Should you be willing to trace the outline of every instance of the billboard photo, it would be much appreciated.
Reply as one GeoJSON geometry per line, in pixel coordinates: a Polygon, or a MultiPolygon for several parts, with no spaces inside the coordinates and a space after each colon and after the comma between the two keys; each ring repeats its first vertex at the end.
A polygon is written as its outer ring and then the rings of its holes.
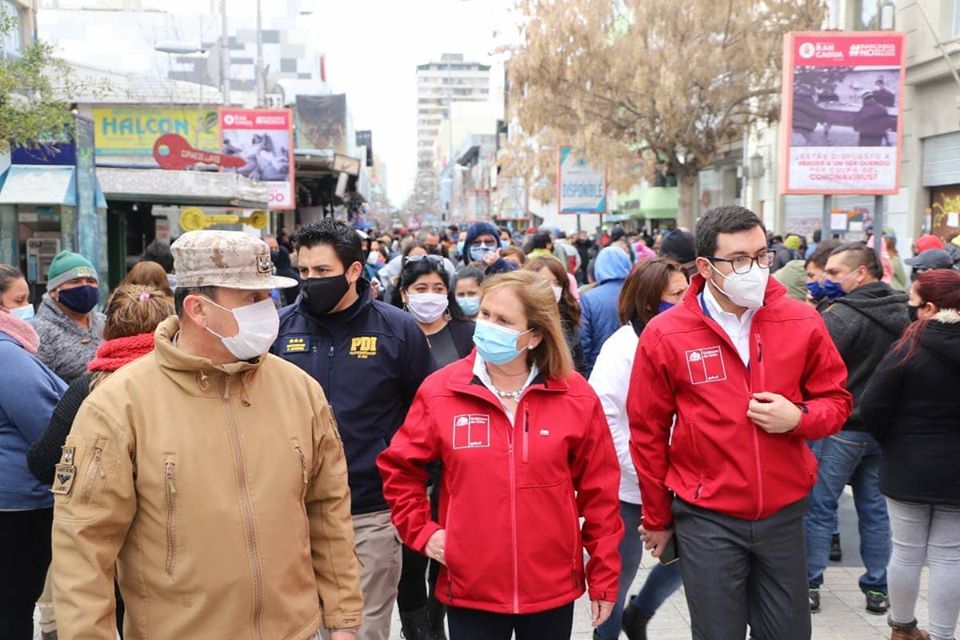
{"type": "Polygon", "coordinates": [[[784,154],[781,164],[782,194],[892,194],[897,193],[902,133],[904,65],[904,34],[895,32],[816,32],[788,34],[785,40],[782,112],[781,116],[784,154]]]}
{"type": "Polygon", "coordinates": [[[606,213],[606,173],[604,169],[592,166],[582,154],[574,152],[573,147],[560,147],[558,151],[558,206],[560,214],[576,214],[580,213],[597,214],[606,213]]]}
{"type": "Polygon", "coordinates": [[[270,210],[295,209],[294,178],[294,154],[292,128],[292,112],[288,109],[233,109],[225,108],[220,110],[220,121],[222,141],[222,151],[224,155],[242,158],[244,162],[242,167],[224,170],[242,175],[251,179],[268,183],[270,188],[270,210]]]}

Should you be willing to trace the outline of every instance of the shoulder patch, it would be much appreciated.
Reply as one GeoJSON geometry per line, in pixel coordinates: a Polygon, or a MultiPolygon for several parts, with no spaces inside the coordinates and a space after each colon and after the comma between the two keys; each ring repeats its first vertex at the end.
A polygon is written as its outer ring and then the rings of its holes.
{"type": "Polygon", "coordinates": [[[283,344],[282,353],[286,354],[297,353],[302,353],[309,352],[311,348],[311,340],[310,336],[296,336],[286,338],[283,344]]]}

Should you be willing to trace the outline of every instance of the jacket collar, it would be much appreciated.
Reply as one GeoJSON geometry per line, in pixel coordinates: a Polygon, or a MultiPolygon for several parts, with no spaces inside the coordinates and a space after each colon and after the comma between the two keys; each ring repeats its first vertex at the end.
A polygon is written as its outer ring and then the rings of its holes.
{"type": "MultiPolygon", "coordinates": [[[[447,383],[447,387],[455,392],[473,396],[491,403],[500,408],[500,403],[473,372],[476,361],[476,351],[474,350],[470,355],[449,367],[450,373],[447,383]]],[[[540,391],[552,393],[562,393],[569,389],[568,383],[563,380],[548,378],[541,372],[527,388],[527,392],[540,391]]]]}
{"type": "Polygon", "coordinates": [[[154,335],[155,356],[161,371],[187,393],[194,396],[211,397],[220,397],[224,390],[224,385],[229,386],[232,379],[239,377],[244,389],[250,383],[266,356],[250,362],[244,361],[220,365],[216,365],[208,359],[186,353],[174,344],[174,339],[180,328],[179,317],[173,316],[160,323],[154,335]]]}

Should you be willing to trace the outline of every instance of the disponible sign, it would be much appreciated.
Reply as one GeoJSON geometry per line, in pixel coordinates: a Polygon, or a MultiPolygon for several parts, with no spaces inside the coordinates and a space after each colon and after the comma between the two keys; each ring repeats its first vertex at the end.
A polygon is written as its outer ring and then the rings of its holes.
{"type": "Polygon", "coordinates": [[[788,34],[785,40],[782,112],[783,156],[781,163],[781,184],[783,194],[893,194],[898,193],[902,130],[904,67],[904,34],[893,32],[870,33],[818,32],[788,34]]]}
{"type": "Polygon", "coordinates": [[[570,147],[559,147],[558,195],[559,214],[596,213],[606,213],[606,172],[591,165],[585,158],[570,147]]]}
{"type": "Polygon", "coordinates": [[[220,125],[223,143],[222,150],[223,155],[241,160],[243,165],[225,171],[238,173],[251,179],[268,183],[270,190],[270,210],[295,209],[294,177],[293,120],[291,109],[220,109],[220,125]]]}
{"type": "Polygon", "coordinates": [[[97,156],[147,156],[152,155],[156,140],[162,135],[171,133],[180,135],[196,148],[213,152],[220,147],[217,114],[217,109],[177,108],[123,107],[96,107],[92,109],[94,122],[95,148],[97,156]]]}

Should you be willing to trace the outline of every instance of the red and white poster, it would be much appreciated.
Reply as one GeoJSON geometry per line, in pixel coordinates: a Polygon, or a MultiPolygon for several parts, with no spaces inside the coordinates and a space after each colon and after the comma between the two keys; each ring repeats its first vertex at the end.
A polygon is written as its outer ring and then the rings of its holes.
{"type": "Polygon", "coordinates": [[[872,195],[895,194],[899,188],[899,168],[902,142],[905,34],[897,32],[802,32],[788,34],[785,38],[782,113],[783,155],[781,159],[781,191],[785,194],[859,194],[872,195]]]}
{"type": "Polygon", "coordinates": [[[220,110],[220,121],[223,155],[241,157],[245,161],[242,167],[224,170],[243,175],[251,179],[268,183],[270,187],[270,210],[295,209],[293,127],[293,118],[291,109],[239,109],[225,108],[220,110]]]}

